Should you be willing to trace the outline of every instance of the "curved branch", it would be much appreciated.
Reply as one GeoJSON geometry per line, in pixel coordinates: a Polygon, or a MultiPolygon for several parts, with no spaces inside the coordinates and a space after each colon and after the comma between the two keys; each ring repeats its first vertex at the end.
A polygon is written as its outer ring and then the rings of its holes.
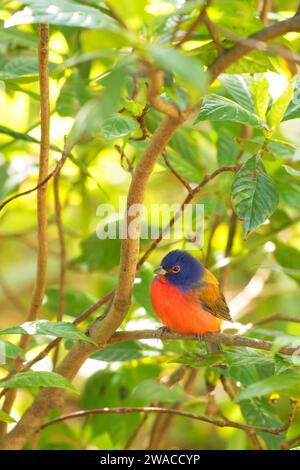
{"type": "MultiPolygon", "coordinates": [[[[118,331],[113,334],[108,343],[112,344],[134,340],[149,339],[182,340],[192,340],[199,341],[199,336],[194,334],[181,334],[171,331],[166,331],[162,332],[159,328],[158,330],[154,330],[118,331]]],[[[237,346],[268,351],[272,351],[273,347],[272,343],[268,341],[243,336],[224,333],[208,333],[203,336],[207,342],[214,344],[223,344],[223,345],[236,347],[237,346]]],[[[292,355],[299,350],[299,347],[283,346],[278,352],[285,355],[292,355]]]]}
{"type": "Polygon", "coordinates": [[[274,23],[259,31],[247,38],[250,41],[246,42],[246,38],[244,44],[239,44],[229,49],[220,56],[213,62],[208,69],[210,76],[210,83],[214,82],[221,73],[227,68],[242,57],[255,48],[255,44],[251,40],[264,42],[272,40],[289,32],[300,32],[300,14],[298,13],[294,16],[286,20],[274,23]]]}
{"type": "Polygon", "coordinates": [[[239,423],[228,420],[221,420],[215,419],[189,412],[170,408],[152,407],[120,407],[118,408],[102,408],[98,409],[82,410],[67,414],[53,419],[43,424],[37,432],[51,425],[71,419],[81,418],[87,416],[105,414],[118,414],[141,413],[147,414],[151,413],[162,414],[175,415],[203,422],[214,425],[218,427],[229,427],[242,430],[248,432],[263,432],[274,435],[278,435],[282,433],[286,425],[282,426],[278,428],[274,428],[255,426],[239,423]]]}

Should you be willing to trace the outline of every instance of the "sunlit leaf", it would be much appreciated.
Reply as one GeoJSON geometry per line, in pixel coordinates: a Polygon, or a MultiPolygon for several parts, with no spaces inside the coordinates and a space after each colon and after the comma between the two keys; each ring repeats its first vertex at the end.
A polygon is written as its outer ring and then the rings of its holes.
{"type": "Polygon", "coordinates": [[[106,82],[106,86],[100,97],[87,101],[77,115],[73,126],[68,137],[68,142],[73,143],[101,135],[104,123],[119,106],[121,93],[124,84],[125,84],[127,68],[124,64],[116,67],[110,72],[106,82]]]}
{"type": "Polygon", "coordinates": [[[243,228],[245,236],[247,236],[267,219],[273,213],[277,206],[278,202],[278,195],[271,179],[266,172],[261,160],[257,157],[253,156],[244,164],[236,175],[233,183],[231,196],[233,208],[238,218],[244,222],[243,228]]]}
{"type": "Polygon", "coordinates": [[[283,165],[283,167],[287,172],[289,174],[295,177],[300,177],[300,170],[298,170],[288,165],[283,165]]]}
{"type": "Polygon", "coordinates": [[[28,371],[26,372],[18,373],[12,377],[6,380],[0,381],[0,388],[20,388],[43,387],[54,387],[75,390],[75,387],[64,377],[54,372],[34,371],[28,371]]]}
{"type": "Polygon", "coordinates": [[[12,423],[15,422],[15,419],[14,419],[9,415],[5,412],[1,410],[0,411],[0,422],[12,423]]]}
{"type": "Polygon", "coordinates": [[[160,354],[160,349],[152,348],[145,344],[143,344],[137,341],[129,341],[131,342],[118,343],[106,346],[105,348],[92,354],[91,358],[95,359],[108,362],[122,362],[141,359],[145,357],[154,357],[160,354]]]}
{"type": "Polygon", "coordinates": [[[93,340],[87,336],[80,330],[76,326],[71,323],[65,322],[52,322],[45,320],[38,320],[36,321],[26,322],[20,325],[15,326],[0,330],[0,335],[15,334],[24,334],[33,335],[37,334],[42,335],[46,335],[58,337],[75,340],[82,340],[94,343],[93,340]]]}
{"type": "Polygon", "coordinates": [[[6,20],[5,25],[6,28],[18,25],[38,23],[44,23],[67,26],[87,28],[96,28],[111,31],[116,31],[119,29],[115,20],[98,9],[69,0],[27,0],[28,6],[16,13],[6,20]]]}
{"type": "Polygon", "coordinates": [[[248,387],[241,391],[237,398],[237,401],[241,401],[263,396],[268,395],[274,392],[285,391],[299,394],[300,390],[300,375],[295,373],[288,374],[284,374],[270,377],[254,383],[248,386],[248,387]]]}
{"type": "Polygon", "coordinates": [[[292,81],[283,93],[276,101],[272,106],[270,110],[267,115],[267,120],[272,131],[275,130],[281,121],[293,96],[294,84],[292,81]]]}
{"type": "Polygon", "coordinates": [[[227,74],[223,74],[220,78],[221,83],[235,101],[243,108],[252,113],[254,112],[254,102],[248,85],[245,80],[241,75],[227,74]]]}
{"type": "Polygon", "coordinates": [[[0,359],[2,354],[3,355],[5,360],[6,358],[10,359],[14,359],[18,357],[19,355],[23,355],[24,352],[23,349],[16,345],[10,342],[2,340],[0,340],[0,359]]]}
{"type": "Polygon", "coordinates": [[[256,114],[261,118],[259,119],[265,120],[266,114],[268,107],[270,99],[268,89],[269,91],[269,85],[267,80],[264,75],[261,79],[255,80],[255,79],[251,81],[250,88],[252,94],[254,98],[255,108],[256,114]]]}
{"type": "Polygon", "coordinates": [[[218,121],[232,121],[237,122],[251,126],[257,128],[266,128],[266,126],[259,118],[254,112],[250,112],[235,102],[222,96],[214,94],[208,94],[204,99],[202,104],[200,113],[194,122],[197,123],[205,120],[218,121]]]}
{"type": "Polygon", "coordinates": [[[104,136],[106,140],[111,140],[115,138],[127,136],[131,132],[139,127],[139,125],[137,121],[129,116],[119,114],[115,114],[109,118],[104,121],[101,127],[101,131],[104,136]]]}

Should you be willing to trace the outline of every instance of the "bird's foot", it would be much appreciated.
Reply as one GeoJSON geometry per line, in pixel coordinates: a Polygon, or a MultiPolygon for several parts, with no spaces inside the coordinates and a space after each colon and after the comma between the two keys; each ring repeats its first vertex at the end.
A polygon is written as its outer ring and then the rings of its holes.
{"type": "Polygon", "coordinates": [[[162,338],[164,334],[171,332],[171,331],[173,331],[168,328],[164,326],[160,327],[157,331],[157,338],[160,339],[162,338]]]}

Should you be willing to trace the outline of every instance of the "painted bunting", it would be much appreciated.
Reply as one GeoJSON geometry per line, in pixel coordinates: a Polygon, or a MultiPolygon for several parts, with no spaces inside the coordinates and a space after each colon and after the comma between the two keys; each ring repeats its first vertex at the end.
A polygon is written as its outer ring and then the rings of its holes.
{"type": "MultiPolygon", "coordinates": [[[[220,289],[218,281],[212,273],[208,270],[195,258],[187,252],[180,250],[173,250],[164,257],[159,267],[155,271],[157,275],[151,283],[151,302],[157,316],[166,327],[179,333],[192,333],[200,335],[210,332],[219,332],[223,320],[231,321],[231,317],[229,311],[225,298],[220,289]]],[[[208,348],[210,352],[219,349],[214,345],[210,345],[213,347],[208,348]]]]}

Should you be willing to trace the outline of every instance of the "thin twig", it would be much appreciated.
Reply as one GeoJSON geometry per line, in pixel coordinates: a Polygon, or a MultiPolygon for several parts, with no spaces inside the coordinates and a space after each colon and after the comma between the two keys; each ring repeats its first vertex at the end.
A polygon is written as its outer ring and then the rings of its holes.
{"type": "Polygon", "coordinates": [[[142,112],[140,116],[135,117],[135,118],[138,122],[139,123],[142,134],[141,136],[137,137],[130,137],[129,140],[134,141],[142,141],[147,139],[148,136],[149,138],[149,133],[146,126],[146,117],[149,107],[149,106],[147,103],[144,107],[142,112]]]}
{"type": "Polygon", "coordinates": [[[300,434],[299,434],[293,438],[289,440],[282,441],[281,444],[281,448],[285,450],[295,447],[299,447],[298,446],[300,443],[300,434]]]}
{"type": "MultiPolygon", "coordinates": [[[[152,426],[151,432],[149,438],[149,442],[147,448],[150,450],[159,448],[161,437],[163,431],[164,421],[166,417],[164,415],[158,414],[152,426]]],[[[165,386],[169,388],[180,382],[184,377],[189,368],[189,367],[184,365],[179,367],[169,376],[167,378],[163,377],[160,382],[165,386]]],[[[148,406],[153,407],[151,406],[165,407],[166,404],[162,401],[158,402],[153,402],[148,406]]]]}
{"type": "Polygon", "coordinates": [[[296,317],[289,316],[285,315],[275,314],[253,322],[253,326],[261,325],[273,322],[279,321],[296,323],[300,323],[300,318],[296,317]]]}
{"type": "MultiPolygon", "coordinates": [[[[60,263],[59,286],[59,298],[57,312],[57,321],[61,321],[63,319],[65,304],[65,281],[67,265],[66,250],[64,232],[63,224],[61,214],[60,187],[60,170],[55,174],[53,184],[54,194],[55,216],[55,220],[57,228],[59,242],[60,256],[60,263]]],[[[53,367],[55,368],[58,359],[59,353],[59,343],[55,350],[53,358],[53,367]]]]}
{"type": "MultiPolygon", "coordinates": [[[[298,32],[300,28],[300,15],[298,12],[296,15],[286,20],[274,23],[246,38],[232,38],[232,33],[230,33],[232,41],[237,42],[237,45],[225,51],[223,55],[219,57],[210,65],[208,69],[210,76],[209,82],[213,83],[220,74],[230,66],[252,50],[263,48],[265,51],[267,46],[265,43],[269,41],[285,34],[288,32],[298,32]]],[[[287,57],[289,60],[296,59],[296,55],[293,53],[287,57]]],[[[274,53],[278,54],[276,47],[274,53]]],[[[298,56],[297,61],[300,59],[298,56]]],[[[226,35],[228,32],[226,29],[226,35]]],[[[220,27],[218,27],[219,31],[220,27]]]]}
{"type": "Polygon", "coordinates": [[[164,161],[166,165],[174,175],[185,187],[190,194],[192,191],[192,189],[188,182],[179,174],[170,162],[167,156],[166,152],[165,150],[162,154],[164,161]]]}
{"type": "Polygon", "coordinates": [[[260,13],[260,17],[261,19],[265,25],[268,25],[269,21],[268,15],[272,7],[272,0],[263,0],[262,4],[262,8],[260,13]]]}
{"type": "MultiPolygon", "coordinates": [[[[38,244],[36,281],[27,321],[32,321],[38,318],[44,295],[46,281],[47,267],[48,237],[47,220],[47,184],[43,182],[47,176],[48,172],[50,133],[49,84],[48,62],[49,50],[49,26],[42,23],[39,27],[39,46],[38,50],[39,66],[40,109],[41,119],[41,138],[39,162],[39,187],[37,191],[37,216],[38,244]]],[[[16,390],[12,389],[6,397],[3,406],[3,411],[9,414],[13,404],[16,394],[16,390]]],[[[22,335],[20,339],[20,345],[22,349],[26,350],[30,336],[26,336],[22,335]]],[[[6,433],[6,423],[0,423],[0,436],[6,433]]],[[[16,358],[13,369],[18,370],[21,364],[19,358],[16,358]]]]}
{"type": "Polygon", "coordinates": [[[65,149],[62,154],[61,158],[57,162],[54,169],[35,186],[34,187],[22,192],[12,196],[7,199],[0,204],[0,211],[10,202],[17,198],[22,197],[31,193],[45,186],[48,181],[57,174],[59,173],[67,158],[70,154],[70,149],[65,149]]]}
{"type": "Polygon", "coordinates": [[[268,53],[272,55],[278,55],[282,57],[288,61],[300,64],[300,55],[288,49],[286,46],[284,47],[280,45],[273,46],[268,44],[264,41],[255,38],[255,36],[247,38],[243,38],[220,26],[217,26],[218,31],[222,33],[226,37],[232,41],[242,46],[246,47],[250,49],[268,53]]]}
{"type": "Polygon", "coordinates": [[[204,19],[206,12],[207,7],[208,7],[211,2],[211,0],[206,0],[205,4],[204,4],[199,13],[195,19],[191,24],[180,40],[176,43],[175,47],[179,47],[188,40],[189,40],[191,36],[204,19]]]}
{"type": "Polygon", "coordinates": [[[145,65],[150,79],[150,83],[148,91],[148,100],[151,106],[155,108],[158,111],[173,119],[180,119],[184,120],[183,115],[180,111],[175,104],[165,100],[160,97],[160,91],[163,86],[164,82],[164,72],[160,69],[150,64],[146,63],[145,65]]]}
{"type": "Polygon", "coordinates": [[[205,11],[203,19],[205,25],[215,45],[218,55],[218,56],[222,56],[224,52],[221,41],[220,41],[217,30],[214,24],[209,18],[207,12],[208,11],[205,11]]]}
{"type": "Polygon", "coordinates": [[[219,427],[230,427],[246,431],[263,432],[274,435],[279,435],[283,432],[282,427],[274,428],[255,426],[239,423],[228,420],[227,421],[214,419],[203,416],[193,413],[169,408],[151,407],[120,407],[116,408],[103,408],[86,410],[82,410],[67,414],[53,419],[43,424],[39,429],[44,429],[51,425],[71,419],[81,418],[87,416],[105,414],[117,414],[142,413],[149,414],[147,413],[171,414],[207,423],[219,427]]]}

